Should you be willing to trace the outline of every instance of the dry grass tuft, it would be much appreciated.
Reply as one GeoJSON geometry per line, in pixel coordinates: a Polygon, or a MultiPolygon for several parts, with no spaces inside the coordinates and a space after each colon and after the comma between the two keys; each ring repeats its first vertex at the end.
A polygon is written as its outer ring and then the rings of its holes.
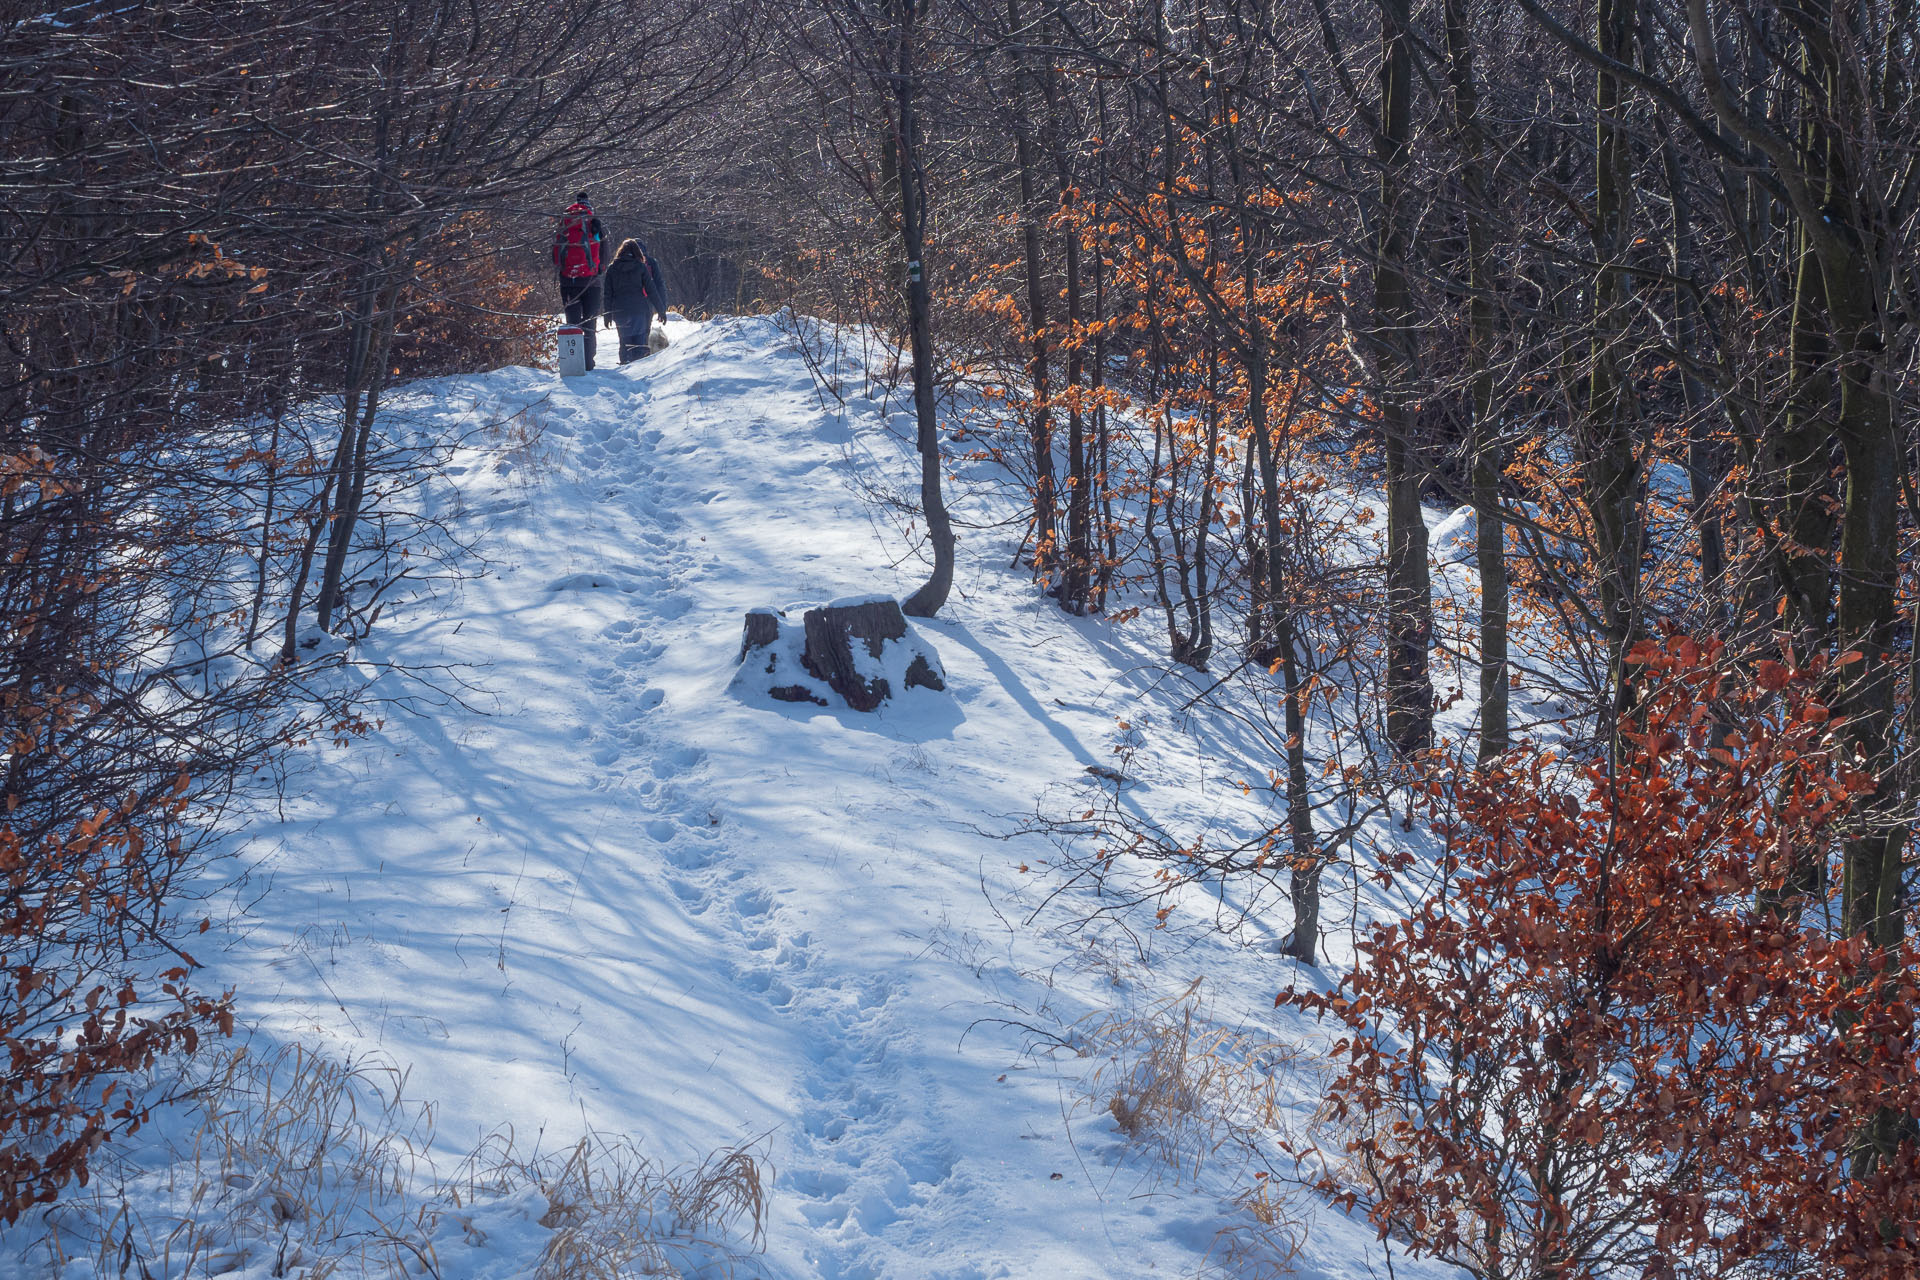
{"type": "Polygon", "coordinates": [[[193,1087],[176,1091],[158,1137],[149,1136],[142,1168],[102,1169],[92,1186],[45,1211],[41,1236],[21,1251],[22,1259],[62,1278],[148,1277],[157,1280],[238,1273],[318,1280],[441,1274],[444,1250],[492,1247],[524,1260],[537,1280],[621,1280],[633,1276],[726,1275],[764,1244],[767,1174],[757,1151],[728,1148],[689,1168],[656,1165],[628,1138],[591,1134],[558,1158],[522,1154],[509,1133],[490,1136],[444,1180],[434,1175],[432,1110],[403,1098],[404,1072],[375,1063],[341,1063],[294,1045],[262,1055],[242,1049],[210,1060],[193,1087]]]}
{"type": "Polygon", "coordinates": [[[766,1197],[761,1162],[743,1148],[722,1151],[693,1169],[661,1169],[626,1139],[589,1135],[556,1163],[534,1168],[550,1207],[539,1223],[553,1232],[534,1274],[536,1280],[627,1280],[632,1276],[678,1276],[697,1265],[716,1265],[727,1273],[742,1254],[725,1239],[736,1225],[750,1229],[752,1249],[758,1250],[764,1239],[766,1197]]]}
{"type": "Polygon", "coordinates": [[[745,1149],[735,1148],[716,1154],[677,1182],[673,1202],[676,1216],[683,1222],[701,1226],[731,1227],[734,1223],[751,1225],[751,1243],[756,1249],[764,1245],[764,1231],[767,1206],[767,1183],[772,1173],[762,1174],[763,1158],[745,1149]]]}
{"type": "Polygon", "coordinates": [[[559,470],[561,454],[546,437],[551,409],[548,400],[543,399],[510,409],[499,404],[476,400],[471,407],[479,426],[478,439],[496,455],[497,464],[512,484],[525,489],[536,488],[559,470]]]}
{"type": "Polygon", "coordinates": [[[1122,1135],[1151,1151],[1192,1185],[1214,1185],[1223,1178],[1239,1184],[1207,1265],[1207,1274],[1262,1279],[1291,1275],[1307,1228],[1302,1192],[1279,1184],[1255,1164],[1284,1128],[1287,1107],[1281,1083],[1300,1063],[1295,1047],[1213,1026],[1204,1014],[1197,978],[1182,994],[1143,1010],[1108,1014],[1082,1024],[1076,1040],[1102,1062],[1084,1080],[1089,1104],[1102,1105],[1122,1135]],[[1206,1175],[1224,1156],[1232,1165],[1206,1175]]]}
{"type": "Polygon", "coordinates": [[[1164,1160],[1197,1178],[1209,1157],[1230,1141],[1275,1128],[1281,1108],[1275,1066],[1292,1061],[1294,1049],[1209,1025],[1201,1006],[1198,978],[1183,993],[1144,1010],[1108,1014],[1081,1024],[1077,1038],[1101,1063],[1088,1077],[1087,1086],[1130,1139],[1153,1147],[1164,1160]]]}
{"type": "Polygon", "coordinates": [[[1236,1280],[1282,1280],[1296,1273],[1296,1264],[1306,1236],[1308,1218],[1294,1187],[1283,1192],[1270,1177],[1256,1177],[1251,1186],[1244,1187],[1233,1199],[1239,1215],[1230,1219],[1218,1232],[1208,1262],[1209,1272],[1236,1280]]]}
{"type": "Polygon", "coordinates": [[[431,1134],[431,1110],[403,1102],[404,1074],[388,1066],[335,1062],[296,1045],[263,1055],[240,1049],[213,1059],[204,1077],[181,1095],[192,1121],[164,1138],[165,1164],[155,1171],[99,1179],[88,1194],[64,1200],[42,1215],[47,1230],[39,1245],[56,1267],[90,1259],[97,1275],[216,1276],[270,1260],[269,1275],[318,1279],[341,1272],[402,1274],[431,1230],[428,1207],[409,1196],[431,1134]]]}

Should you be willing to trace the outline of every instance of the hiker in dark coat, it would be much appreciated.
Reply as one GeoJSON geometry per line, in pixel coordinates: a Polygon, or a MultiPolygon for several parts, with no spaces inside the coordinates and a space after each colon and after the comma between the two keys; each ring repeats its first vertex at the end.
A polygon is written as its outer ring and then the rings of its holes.
{"type": "Polygon", "coordinates": [[[665,320],[667,305],[659,267],[639,241],[627,238],[621,245],[605,274],[605,297],[607,313],[614,321],[619,334],[619,357],[622,364],[648,354],[650,329],[655,316],[665,320]]]}
{"type": "Polygon", "coordinates": [[[585,367],[590,370],[595,366],[596,334],[602,311],[600,278],[605,262],[606,234],[588,202],[587,192],[582,191],[565,211],[553,241],[552,258],[560,277],[560,290],[567,323],[584,327],[585,367]]]}

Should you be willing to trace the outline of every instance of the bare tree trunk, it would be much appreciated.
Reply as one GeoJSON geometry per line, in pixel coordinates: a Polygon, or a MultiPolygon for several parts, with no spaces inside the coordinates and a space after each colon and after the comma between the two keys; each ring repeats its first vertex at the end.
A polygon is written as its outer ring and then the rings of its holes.
{"type": "Polygon", "coordinates": [[[357,420],[350,426],[351,446],[345,469],[335,486],[336,504],[319,594],[316,600],[316,620],[321,629],[331,631],[335,612],[342,602],[347,564],[352,550],[352,540],[364,501],[372,430],[386,376],[386,365],[396,318],[395,298],[390,294],[382,300],[376,318],[365,388],[359,397],[357,420]]]}
{"type": "MultiPolygon", "coordinates": [[[[1202,578],[1196,578],[1173,502],[1150,500],[1143,505],[1143,538],[1152,551],[1152,566],[1156,597],[1167,621],[1170,654],[1174,661],[1205,671],[1212,649],[1210,606],[1202,578]],[[1172,565],[1179,594],[1177,602],[1168,582],[1169,559],[1156,526],[1163,515],[1173,547],[1172,565]],[[1186,629],[1179,624],[1184,613],[1186,629]]],[[[1149,496],[1161,493],[1164,473],[1166,494],[1179,491],[1180,451],[1171,407],[1161,403],[1166,342],[1154,310],[1155,286],[1150,278],[1148,286],[1148,310],[1152,356],[1149,363],[1148,399],[1159,406],[1152,415],[1153,449],[1145,482],[1149,496]]],[[[1217,438],[1218,412],[1209,404],[1209,439],[1217,438]]],[[[1217,357],[1210,352],[1210,369],[1217,368],[1217,357]]]]}
{"type": "Polygon", "coordinates": [[[1069,229],[1065,243],[1067,303],[1070,339],[1067,378],[1070,399],[1068,407],[1068,546],[1060,593],[1060,605],[1071,614],[1085,613],[1090,580],[1092,491],[1082,392],[1085,378],[1084,323],[1081,287],[1081,253],[1077,232],[1069,229]]]}
{"type": "Polygon", "coordinates": [[[902,604],[903,611],[912,616],[933,617],[945,603],[952,588],[956,544],[942,493],[941,455],[938,432],[930,296],[923,266],[925,238],[925,183],[916,113],[915,23],[922,0],[889,0],[895,19],[889,26],[897,75],[894,80],[896,135],[899,156],[903,245],[907,259],[910,334],[917,427],[917,443],[921,461],[921,499],[935,562],[929,580],[902,604]]]}
{"type": "MultiPolygon", "coordinates": [[[[1684,462],[1689,482],[1689,511],[1698,538],[1702,585],[1707,595],[1711,630],[1723,636],[1731,619],[1731,587],[1722,521],[1715,495],[1732,462],[1724,445],[1711,438],[1706,426],[1714,396],[1699,377],[1700,343],[1709,326],[1701,308],[1695,274],[1699,261],[1695,230],[1696,216],[1688,166],[1674,135],[1676,126],[1662,116],[1657,123],[1660,155],[1673,217],[1669,258],[1674,283],[1668,293],[1671,303],[1687,430],[1684,462]]],[[[1650,0],[1638,0],[1638,43],[1642,68],[1657,81],[1666,74],[1659,55],[1650,0]]]]}
{"type": "Polygon", "coordinates": [[[1191,633],[1189,660],[1191,665],[1204,671],[1214,645],[1211,575],[1209,565],[1211,534],[1217,503],[1215,484],[1223,416],[1218,391],[1220,357],[1216,346],[1209,352],[1209,389],[1204,447],[1198,486],[1198,509],[1194,522],[1192,565],[1192,588],[1187,596],[1191,633]]]}
{"type": "MultiPolygon", "coordinates": [[[[1107,278],[1104,252],[1096,252],[1093,262],[1094,290],[1094,321],[1100,327],[1094,343],[1091,383],[1095,398],[1093,417],[1095,460],[1092,470],[1098,501],[1092,506],[1099,516],[1099,526],[1092,541],[1099,554],[1099,565],[1092,584],[1091,607],[1097,612],[1104,610],[1118,556],[1116,523],[1112,505],[1112,491],[1109,483],[1111,420],[1105,396],[1107,349],[1107,278]]],[[[1203,498],[1203,522],[1210,520],[1205,507],[1207,494],[1203,498]]],[[[1104,90],[1102,94],[1102,125],[1104,129],[1104,90]]],[[[1201,559],[1201,573],[1205,572],[1203,549],[1201,559]]],[[[1205,592],[1204,575],[1199,590],[1205,592]]],[[[1207,471],[1211,477],[1211,460],[1207,471]]]]}
{"type": "Polygon", "coordinates": [[[1411,347],[1416,320],[1405,266],[1408,247],[1404,209],[1411,116],[1412,76],[1408,0],[1382,0],[1380,125],[1376,148],[1381,169],[1374,282],[1380,391],[1379,414],[1383,441],[1388,529],[1386,571],[1387,737],[1394,750],[1406,755],[1431,746],[1435,701],[1429,667],[1432,604],[1426,530],[1420,496],[1422,477],[1407,398],[1412,371],[1411,347]]]}
{"type": "MultiPolygon", "coordinates": [[[[1629,218],[1634,177],[1630,134],[1623,117],[1628,100],[1619,76],[1603,69],[1596,76],[1596,190],[1594,220],[1595,257],[1598,262],[1592,310],[1593,333],[1586,403],[1581,417],[1579,438],[1585,457],[1587,499],[1598,571],[1602,637],[1608,652],[1608,687],[1600,725],[1616,760],[1625,747],[1619,733],[1632,699],[1627,653],[1639,630],[1640,472],[1632,398],[1626,394],[1619,365],[1620,349],[1628,322],[1626,261],[1632,241],[1629,218]]],[[[1632,0],[1599,0],[1596,41],[1602,56],[1622,63],[1632,59],[1632,0]]]]}
{"type": "Polygon", "coordinates": [[[1278,640],[1285,706],[1283,723],[1288,736],[1286,797],[1291,860],[1290,898],[1296,920],[1284,952],[1308,964],[1316,964],[1323,859],[1314,835],[1311,804],[1307,780],[1305,743],[1306,721],[1304,701],[1306,696],[1300,668],[1298,636],[1291,614],[1279,619],[1278,640]]]}
{"type": "Polygon", "coordinates": [[[1478,111],[1479,93],[1472,62],[1473,42],[1464,0],[1445,0],[1448,72],[1455,126],[1466,155],[1462,178],[1468,204],[1467,223],[1469,267],[1469,361],[1473,420],[1470,439],[1471,499],[1476,525],[1476,561],[1480,582],[1479,673],[1480,723],[1477,762],[1484,766],[1506,752],[1510,746],[1508,660],[1509,589],[1505,555],[1505,524],[1499,490],[1503,471],[1500,433],[1494,419],[1494,380],[1491,366],[1495,341],[1488,198],[1478,111]]]}
{"type": "Polygon", "coordinates": [[[264,488],[261,533],[254,594],[250,605],[246,644],[250,648],[258,638],[260,618],[264,606],[271,559],[273,524],[280,470],[279,451],[286,405],[284,385],[275,387],[271,418],[272,424],[265,464],[266,480],[264,488]]]}
{"type": "MultiPolygon", "coordinates": [[[[1091,492],[1085,431],[1085,411],[1080,398],[1085,378],[1085,343],[1081,269],[1081,248],[1078,230],[1069,223],[1062,234],[1065,275],[1065,293],[1068,329],[1067,361],[1068,411],[1068,542],[1059,590],[1060,606],[1072,614],[1086,612],[1091,554],[1091,492]]],[[[1059,205],[1063,213],[1070,212],[1074,199],[1071,160],[1062,131],[1063,107],[1057,73],[1050,68],[1041,76],[1048,112],[1046,128],[1057,176],[1059,205]]]]}
{"type": "Polygon", "coordinates": [[[299,623],[305,590],[320,537],[328,526],[327,514],[337,476],[329,475],[323,483],[315,511],[308,519],[308,532],[296,557],[290,584],[287,613],[284,622],[281,661],[289,664],[297,658],[299,623]]]}
{"type": "Polygon", "coordinates": [[[1006,0],[1011,58],[1014,67],[1015,99],[1013,105],[1020,200],[1020,219],[1029,327],[1031,331],[1028,378],[1033,394],[1029,433],[1029,447],[1035,472],[1032,521],[1033,568],[1045,570],[1057,553],[1056,509],[1057,501],[1050,400],[1049,336],[1047,326],[1047,303],[1036,180],[1038,162],[1032,135],[1030,76],[1022,48],[1025,26],[1019,0],[1006,0]]]}
{"type": "MultiPolygon", "coordinates": [[[[368,267],[350,327],[346,372],[342,396],[340,432],[322,490],[325,501],[318,515],[330,532],[322,584],[316,602],[316,615],[323,630],[329,626],[339,583],[333,555],[345,502],[351,488],[350,475],[358,437],[361,405],[372,377],[372,365],[380,288],[370,278],[373,272],[368,267]]],[[[296,593],[304,588],[304,577],[295,584],[296,593]]]]}

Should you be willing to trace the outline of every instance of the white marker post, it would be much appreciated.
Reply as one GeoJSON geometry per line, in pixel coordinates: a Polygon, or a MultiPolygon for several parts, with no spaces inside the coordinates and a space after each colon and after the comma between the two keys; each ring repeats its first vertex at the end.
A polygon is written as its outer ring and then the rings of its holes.
{"type": "Polygon", "coordinates": [[[557,331],[558,347],[558,369],[562,378],[583,376],[586,371],[585,358],[585,330],[577,326],[564,326],[557,331]]]}

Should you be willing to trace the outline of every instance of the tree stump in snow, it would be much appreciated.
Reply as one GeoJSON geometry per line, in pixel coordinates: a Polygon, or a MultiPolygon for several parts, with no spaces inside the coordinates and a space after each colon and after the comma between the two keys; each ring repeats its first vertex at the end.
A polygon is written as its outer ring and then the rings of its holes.
{"type": "Polygon", "coordinates": [[[945,691],[944,679],[924,654],[916,654],[909,665],[904,678],[905,685],[909,688],[917,687],[937,691],[945,691]]]}
{"type": "Polygon", "coordinates": [[[877,668],[887,643],[905,638],[908,628],[898,602],[886,596],[807,610],[803,619],[805,642],[802,659],[809,672],[825,682],[845,699],[849,707],[858,711],[873,711],[893,693],[884,676],[863,674],[855,658],[854,643],[862,644],[871,659],[868,669],[877,668]]]}
{"type": "Polygon", "coordinates": [[[737,684],[776,701],[830,706],[840,701],[855,711],[872,712],[887,701],[915,688],[944,692],[946,687],[940,659],[911,629],[897,600],[884,596],[850,598],[806,609],[798,626],[789,620],[789,612],[766,608],[750,609],[744,619],[737,684]]]}
{"type": "Polygon", "coordinates": [[[739,660],[744,661],[751,651],[772,645],[779,638],[779,615],[775,610],[768,608],[756,608],[746,612],[739,660]]]}
{"type": "MultiPolygon", "coordinates": [[[[766,675],[776,677],[783,651],[780,643],[782,634],[781,619],[785,615],[776,610],[763,607],[750,610],[746,613],[739,661],[745,665],[754,654],[763,654],[756,662],[764,662],[766,675]]],[[[828,705],[827,701],[800,683],[771,683],[767,690],[770,697],[783,702],[828,705]]]]}

